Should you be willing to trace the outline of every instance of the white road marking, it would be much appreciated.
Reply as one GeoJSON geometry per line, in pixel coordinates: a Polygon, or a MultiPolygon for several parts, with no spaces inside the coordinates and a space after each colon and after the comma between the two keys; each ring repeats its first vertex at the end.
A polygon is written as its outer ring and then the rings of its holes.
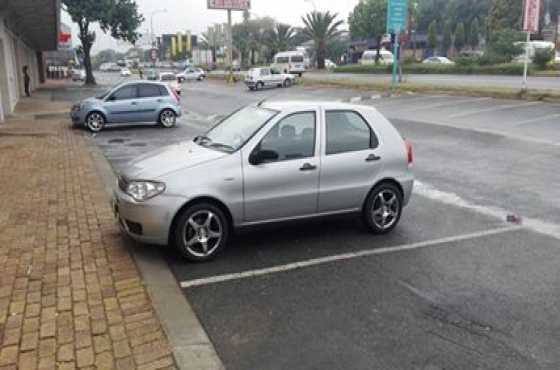
{"type": "Polygon", "coordinates": [[[442,103],[431,104],[415,107],[410,109],[404,108],[403,111],[407,113],[421,110],[434,108],[450,106],[459,104],[468,103],[473,103],[483,101],[491,100],[493,98],[486,97],[478,98],[474,98],[470,97],[472,98],[450,101],[442,103]]]}
{"type": "MultiPolygon", "coordinates": [[[[318,265],[364,257],[405,251],[429,247],[442,247],[447,244],[502,234],[522,229],[520,226],[508,226],[495,229],[454,236],[414,243],[391,247],[386,247],[342,254],[313,259],[260,269],[221,275],[180,282],[181,288],[189,288],[255,277],[290,271],[318,265]]],[[[447,245],[449,248],[453,245],[447,245]]]]}
{"type": "Polygon", "coordinates": [[[514,123],[514,127],[517,127],[536,122],[543,121],[560,117],[560,114],[552,114],[550,115],[542,116],[531,119],[529,119],[524,121],[516,122],[514,123]]]}
{"type": "Polygon", "coordinates": [[[520,103],[508,105],[500,105],[489,108],[479,109],[469,111],[455,114],[447,116],[450,118],[457,118],[480,114],[481,113],[485,113],[495,111],[502,111],[500,110],[523,108],[540,104],[543,104],[540,102],[529,102],[527,103],[520,103]]]}
{"type": "MultiPolygon", "coordinates": [[[[516,213],[497,207],[484,206],[472,203],[462,198],[458,195],[454,193],[439,190],[430,185],[423,183],[419,181],[415,181],[414,190],[414,194],[422,196],[426,198],[447,204],[471,210],[481,214],[497,218],[502,220],[506,220],[507,215],[516,213]]],[[[560,225],[551,223],[538,219],[525,217],[521,215],[522,221],[524,227],[538,233],[552,237],[560,240],[560,225]]]]}

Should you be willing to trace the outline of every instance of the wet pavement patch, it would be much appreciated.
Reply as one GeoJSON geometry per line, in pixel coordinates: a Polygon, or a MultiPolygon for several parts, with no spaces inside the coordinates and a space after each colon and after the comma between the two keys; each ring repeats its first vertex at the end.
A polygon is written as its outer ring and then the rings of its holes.
{"type": "Polygon", "coordinates": [[[129,140],[130,139],[115,138],[117,139],[112,139],[107,142],[111,144],[116,143],[123,143],[129,140]]]}

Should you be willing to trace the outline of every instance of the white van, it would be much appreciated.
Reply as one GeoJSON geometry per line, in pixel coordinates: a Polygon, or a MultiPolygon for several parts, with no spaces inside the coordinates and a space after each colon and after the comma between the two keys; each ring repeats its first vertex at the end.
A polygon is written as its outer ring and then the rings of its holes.
{"type": "Polygon", "coordinates": [[[290,51],[288,52],[282,52],[275,55],[272,66],[270,67],[278,70],[283,73],[295,74],[301,77],[304,72],[306,72],[305,58],[305,54],[300,51],[290,51]]]}
{"type": "MultiPolygon", "coordinates": [[[[555,45],[553,42],[539,41],[530,41],[528,45],[529,54],[529,58],[531,62],[532,62],[537,51],[538,50],[555,49],[555,45]]],[[[513,44],[523,49],[522,53],[514,57],[514,61],[518,63],[524,63],[525,59],[525,50],[527,43],[525,42],[516,42],[513,44]]]]}
{"type": "MultiPolygon", "coordinates": [[[[367,50],[362,54],[362,58],[360,60],[360,64],[364,65],[368,65],[375,64],[377,52],[377,50],[367,50]]],[[[380,49],[380,58],[379,63],[383,65],[392,65],[394,60],[393,54],[389,51],[385,49],[380,49]]]]}

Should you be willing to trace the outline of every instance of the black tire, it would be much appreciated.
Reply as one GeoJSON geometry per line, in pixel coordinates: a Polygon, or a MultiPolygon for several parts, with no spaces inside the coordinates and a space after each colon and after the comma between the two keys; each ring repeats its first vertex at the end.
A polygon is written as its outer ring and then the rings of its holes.
{"type": "Polygon", "coordinates": [[[283,83],[283,87],[286,88],[288,88],[292,86],[292,80],[290,79],[286,79],[283,83]]]}
{"type": "Polygon", "coordinates": [[[255,90],[262,90],[264,87],[264,83],[259,81],[259,83],[258,81],[255,87],[255,90]]]}
{"type": "Polygon", "coordinates": [[[175,126],[176,122],[177,115],[176,114],[172,109],[165,109],[160,112],[159,118],[159,122],[163,127],[167,128],[171,128],[175,126]]]}
{"type": "Polygon", "coordinates": [[[182,212],[175,224],[175,228],[173,231],[173,239],[175,246],[182,257],[192,262],[205,262],[213,259],[225,248],[230,232],[230,227],[227,219],[221,209],[210,203],[198,203],[188,208],[182,212]],[[210,223],[206,225],[208,221],[208,214],[212,214],[210,223]],[[194,228],[193,223],[199,226],[199,230],[194,228]],[[206,241],[206,253],[204,250],[204,241],[206,241]],[[219,230],[220,236],[210,236],[218,233],[219,230]]]}
{"type": "Polygon", "coordinates": [[[255,87],[251,86],[249,88],[250,91],[254,91],[255,89],[255,87]]]}
{"type": "Polygon", "coordinates": [[[104,115],[99,112],[95,111],[90,113],[86,116],[86,123],[85,121],[86,126],[91,132],[96,133],[101,131],[105,127],[106,121],[104,115]]]}
{"type": "Polygon", "coordinates": [[[377,185],[370,193],[365,202],[362,213],[362,217],[365,224],[372,233],[377,234],[386,234],[392,231],[398,224],[402,214],[403,200],[403,196],[399,188],[393,184],[388,182],[377,185]]]}

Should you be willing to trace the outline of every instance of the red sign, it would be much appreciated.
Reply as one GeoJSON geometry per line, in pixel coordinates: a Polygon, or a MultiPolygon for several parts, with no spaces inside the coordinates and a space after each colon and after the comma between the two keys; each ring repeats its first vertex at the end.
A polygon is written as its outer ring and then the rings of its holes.
{"type": "Polygon", "coordinates": [[[525,7],[524,20],[523,31],[534,33],[538,32],[539,25],[540,9],[540,4],[541,0],[525,0],[525,7]]]}
{"type": "Polygon", "coordinates": [[[66,33],[62,31],[61,31],[59,35],[59,42],[64,43],[66,43],[70,41],[71,39],[71,33],[66,33]]]}
{"type": "Polygon", "coordinates": [[[208,9],[241,10],[250,10],[250,0],[208,0],[208,9]]]}

